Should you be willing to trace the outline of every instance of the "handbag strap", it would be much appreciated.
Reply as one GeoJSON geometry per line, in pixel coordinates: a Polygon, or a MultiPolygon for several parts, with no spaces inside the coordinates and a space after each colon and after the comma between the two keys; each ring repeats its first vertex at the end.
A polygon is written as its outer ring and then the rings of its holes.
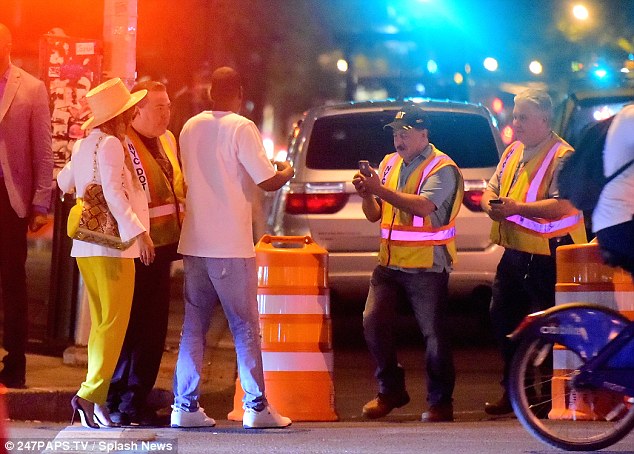
{"type": "Polygon", "coordinates": [[[101,142],[104,137],[104,135],[100,135],[96,143],[96,145],[94,150],[93,171],[93,183],[97,183],[96,179],[97,165],[97,151],[99,146],[101,142]]]}
{"type": "MultiPolygon", "coordinates": [[[[93,178],[92,183],[97,184],[96,176],[98,164],[97,157],[97,151],[99,146],[105,135],[101,134],[103,135],[100,135],[97,141],[94,152],[93,167],[93,178]]],[[[125,177],[124,176],[124,172],[122,168],[122,174],[121,172],[122,180],[122,187],[126,187],[123,181],[125,177]]]]}

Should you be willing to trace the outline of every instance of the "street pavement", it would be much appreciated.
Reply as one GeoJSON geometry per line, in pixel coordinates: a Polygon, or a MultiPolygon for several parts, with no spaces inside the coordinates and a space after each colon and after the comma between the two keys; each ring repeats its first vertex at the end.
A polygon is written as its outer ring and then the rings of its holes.
{"type": "MultiPolygon", "coordinates": [[[[31,354],[27,356],[27,389],[9,389],[5,397],[10,419],[62,422],[70,418],[70,399],[76,392],[85,376],[85,347],[71,347],[64,356],[77,364],[66,364],[64,358],[31,354]]],[[[372,362],[360,336],[360,317],[345,317],[337,320],[334,334],[337,339],[334,355],[335,407],[340,420],[358,421],[363,403],[374,397],[376,390],[372,362]]],[[[201,386],[201,403],[215,419],[224,419],[233,406],[236,372],[235,354],[231,335],[221,309],[217,308],[207,340],[207,346],[201,386]]],[[[455,351],[457,377],[455,409],[460,419],[477,420],[484,415],[481,411],[483,401],[497,398],[500,362],[493,346],[462,346],[455,351]]],[[[155,388],[150,400],[155,407],[168,414],[172,399],[172,381],[177,357],[179,336],[183,315],[181,298],[172,300],[166,346],[155,388]]],[[[418,343],[404,341],[405,345],[399,358],[406,371],[406,379],[412,400],[407,406],[394,411],[390,417],[417,419],[425,409],[424,396],[424,350],[418,343]]],[[[182,277],[176,275],[174,278],[178,286],[182,277]]]]}
{"type": "MultiPolygon", "coordinates": [[[[27,354],[27,389],[8,389],[5,398],[9,417],[14,420],[52,421],[57,422],[71,420],[70,399],[75,394],[85,377],[87,356],[85,346],[74,346],[68,348],[61,357],[27,354]]],[[[226,392],[230,386],[234,386],[236,374],[235,359],[232,340],[223,314],[219,308],[207,337],[208,346],[205,357],[206,361],[203,371],[202,394],[203,404],[207,401],[228,405],[232,402],[226,392]]],[[[162,409],[167,413],[172,402],[172,382],[177,356],[179,338],[183,315],[181,299],[177,298],[171,302],[170,319],[164,353],[155,387],[149,399],[155,409],[162,409]]],[[[182,282],[178,276],[174,280],[182,282]]]]}
{"type": "MultiPolygon", "coordinates": [[[[235,356],[231,339],[223,314],[218,312],[209,335],[203,379],[201,403],[207,413],[217,420],[217,427],[204,429],[130,428],[90,430],[77,425],[69,426],[70,408],[69,401],[85,374],[85,367],[64,365],[61,358],[29,355],[29,390],[9,390],[10,412],[21,410],[23,416],[7,423],[5,428],[8,432],[5,445],[15,450],[50,453],[89,452],[116,452],[141,453],[157,451],[187,453],[418,453],[546,453],[555,451],[534,439],[522,428],[514,417],[490,418],[481,410],[483,402],[497,397],[500,362],[494,347],[464,345],[455,350],[457,377],[455,399],[456,421],[452,423],[427,424],[419,421],[424,407],[423,349],[415,344],[404,345],[399,358],[407,372],[406,382],[413,401],[380,420],[368,421],[359,416],[362,405],[376,394],[372,363],[361,341],[341,338],[334,352],[335,408],[340,420],[336,422],[294,422],[290,428],[281,430],[244,430],[241,423],[227,420],[227,413],[232,409],[235,386],[235,356]],[[34,416],[36,410],[56,408],[49,420],[34,416]]],[[[176,358],[179,326],[183,317],[178,306],[172,309],[168,339],[154,397],[155,404],[163,406],[162,413],[168,416],[171,400],[171,381],[176,358]]],[[[630,437],[604,452],[634,452],[634,434],[630,437]]],[[[339,320],[338,325],[355,324],[359,321],[353,318],[346,321],[339,320]]]]}
{"type": "MultiPolygon", "coordinates": [[[[4,423],[7,452],[150,452],[157,451],[187,453],[415,453],[537,453],[554,451],[531,437],[513,417],[490,418],[483,411],[483,402],[498,398],[501,363],[495,348],[484,339],[472,334],[473,320],[466,317],[454,319],[452,332],[463,335],[455,351],[457,379],[454,401],[456,421],[452,423],[427,424],[420,422],[421,413],[426,409],[424,398],[424,352],[411,325],[405,324],[399,336],[403,344],[399,359],[406,371],[406,379],[412,402],[378,421],[364,420],[360,415],[363,404],[375,396],[376,390],[372,362],[362,340],[360,314],[334,315],[334,407],[339,420],[335,422],[294,422],[290,428],[282,430],[244,430],[239,422],[229,421],[226,414],[233,409],[236,371],[233,342],[221,309],[215,314],[208,338],[201,390],[201,407],[218,422],[216,427],[207,429],[135,428],[88,430],[77,424],[69,426],[70,400],[85,376],[85,350],[80,347],[66,352],[66,356],[78,364],[65,364],[63,358],[29,354],[27,361],[27,390],[9,390],[4,396],[10,420],[4,423]]],[[[182,275],[176,266],[167,340],[160,371],[151,402],[166,419],[170,412],[172,380],[177,355],[183,303],[180,294],[182,275]]],[[[634,434],[630,436],[605,452],[634,452],[634,434]]],[[[30,252],[30,261],[37,260],[37,255],[30,252]]],[[[30,293],[38,293],[38,289],[30,288],[30,293]]],[[[46,260],[46,248],[42,255],[46,260]]],[[[41,276],[34,276],[44,282],[41,276]]]]}
{"type": "MultiPolygon", "coordinates": [[[[54,453],[101,453],[108,452],[145,453],[159,451],[184,454],[211,453],[239,454],[244,453],[318,453],[322,454],[339,453],[422,453],[445,454],[467,453],[498,454],[529,453],[533,454],[559,452],[532,438],[514,419],[506,418],[493,421],[461,421],[450,423],[427,424],[416,421],[391,418],[379,421],[344,421],[332,423],[314,422],[295,422],[287,429],[244,430],[240,423],[219,420],[216,427],[203,429],[106,429],[92,430],[77,426],[70,427],[57,424],[29,423],[12,423],[6,445],[8,452],[18,451],[54,453]],[[27,446],[40,449],[25,449],[27,446]]],[[[634,434],[602,452],[606,453],[631,452],[634,446],[634,434]]]]}

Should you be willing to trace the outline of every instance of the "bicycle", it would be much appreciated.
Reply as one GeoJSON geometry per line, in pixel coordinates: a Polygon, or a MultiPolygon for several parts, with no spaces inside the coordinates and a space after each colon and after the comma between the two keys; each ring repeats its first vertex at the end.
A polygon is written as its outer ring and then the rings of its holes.
{"type": "Polygon", "coordinates": [[[565,450],[587,451],[605,448],[624,438],[634,427],[634,323],[618,312],[602,306],[582,303],[569,303],[529,315],[509,337],[520,343],[512,364],[509,380],[509,395],[515,414],[527,431],[546,444],[565,450]],[[566,369],[553,372],[552,357],[563,354],[567,355],[566,369]]]}

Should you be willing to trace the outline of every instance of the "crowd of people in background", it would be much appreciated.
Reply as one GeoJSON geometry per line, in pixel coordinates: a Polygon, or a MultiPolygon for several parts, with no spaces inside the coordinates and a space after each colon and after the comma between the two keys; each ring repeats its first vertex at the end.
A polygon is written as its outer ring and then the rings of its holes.
{"type": "MultiPolygon", "coordinates": [[[[214,308],[219,304],[226,315],[234,342],[244,403],[244,428],[284,428],[292,422],[273,408],[266,398],[256,295],[257,283],[252,223],[254,188],[275,192],[295,175],[289,162],[270,162],[256,124],[240,114],[245,95],[240,74],[230,67],[220,67],[207,80],[200,80],[175,102],[184,103],[177,116],[170,115],[173,107],[165,84],[147,79],[129,90],[120,79],[110,79],[85,93],[91,114],[80,127],[88,134],[75,143],[69,161],[56,177],[60,190],[82,197],[89,183],[101,184],[107,204],[117,222],[122,240],[135,240],[123,251],[74,239],[71,254],[75,259],[87,289],[91,320],[86,378],[70,403],[86,428],[159,425],[160,421],[146,400],[156,381],[164,347],[169,313],[171,263],[183,259],[185,315],[174,379],[174,400],[169,425],[178,428],[215,426],[215,422],[199,404],[205,340],[214,308]]],[[[412,103],[399,110],[391,124],[395,151],[385,156],[378,169],[363,169],[351,177],[367,220],[380,223],[379,260],[371,279],[363,317],[365,340],[376,365],[377,395],[360,410],[367,419],[381,418],[410,402],[403,368],[398,362],[395,342],[396,294],[403,291],[425,339],[427,403],[422,422],[453,422],[454,364],[446,327],[448,282],[456,257],[454,220],[461,205],[464,186],[460,168],[428,139],[431,126],[424,109],[412,103]]],[[[530,89],[516,95],[512,122],[518,138],[505,149],[480,203],[492,221],[491,240],[505,248],[494,279],[490,315],[504,363],[501,399],[484,404],[486,414],[501,415],[513,411],[507,393],[509,368],[516,346],[506,338],[528,313],[554,306],[556,247],[586,242],[583,214],[559,195],[557,173],[574,149],[551,130],[553,104],[546,91],[530,89]]],[[[4,315],[3,346],[6,350],[0,382],[10,388],[25,388],[28,317],[26,291],[27,230],[36,231],[46,223],[51,203],[53,164],[49,102],[44,83],[10,63],[11,32],[0,23],[0,277],[4,315]]],[[[601,248],[631,272],[634,258],[634,165],[606,186],[592,218],[601,248]]],[[[604,153],[606,176],[632,160],[634,107],[629,105],[616,117],[609,131],[604,153]]]]}

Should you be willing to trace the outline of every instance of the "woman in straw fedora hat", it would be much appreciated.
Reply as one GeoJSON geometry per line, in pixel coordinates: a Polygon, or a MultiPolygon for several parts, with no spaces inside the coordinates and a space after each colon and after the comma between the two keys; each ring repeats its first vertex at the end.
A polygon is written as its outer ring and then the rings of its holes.
{"type": "Polygon", "coordinates": [[[77,142],[73,148],[71,159],[57,176],[58,186],[66,193],[74,192],[79,196],[83,196],[86,186],[94,182],[101,184],[108,207],[117,222],[122,242],[137,238],[129,248],[123,251],[74,239],[70,256],[76,257],[77,264],[87,289],[91,320],[91,328],[88,343],[88,368],[86,378],[71,402],[74,417],[79,414],[82,425],[90,428],[117,427],[110,419],[105,403],[110,382],[123,343],[131,309],[135,276],[134,258],[139,257],[146,266],[154,260],[154,247],[149,235],[149,215],[146,195],[137,178],[133,178],[133,169],[129,154],[122,145],[127,128],[134,116],[136,109],[135,105],[146,95],[147,89],[131,94],[119,78],[107,81],[88,92],[86,97],[93,115],[82,125],[82,129],[92,129],[87,137],[77,142]]]}

